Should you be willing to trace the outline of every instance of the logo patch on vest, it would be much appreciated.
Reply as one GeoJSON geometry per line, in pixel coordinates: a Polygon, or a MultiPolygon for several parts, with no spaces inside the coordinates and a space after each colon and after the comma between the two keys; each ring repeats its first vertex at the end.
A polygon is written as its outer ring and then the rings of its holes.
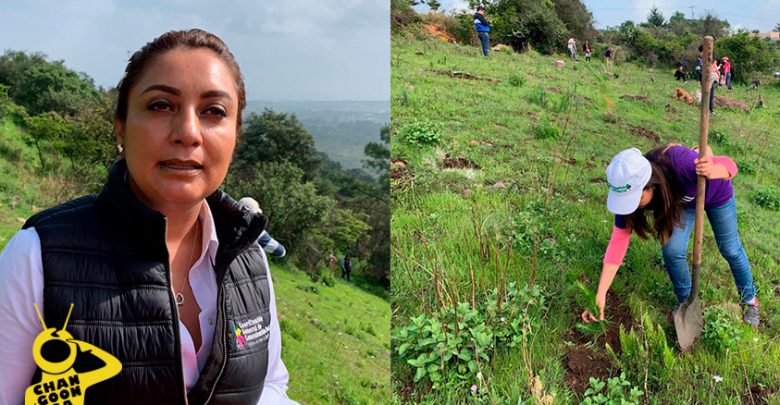
{"type": "Polygon", "coordinates": [[[233,325],[234,333],[236,337],[236,345],[238,349],[251,348],[258,344],[266,341],[269,339],[270,321],[263,318],[263,316],[258,316],[256,317],[241,321],[236,321],[233,325]]]}

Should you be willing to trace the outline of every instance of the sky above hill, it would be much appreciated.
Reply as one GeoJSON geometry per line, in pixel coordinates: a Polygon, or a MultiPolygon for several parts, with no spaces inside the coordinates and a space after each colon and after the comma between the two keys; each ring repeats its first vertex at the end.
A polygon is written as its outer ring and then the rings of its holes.
{"type": "Polygon", "coordinates": [[[175,0],[166,2],[105,0],[33,0],[21,2],[3,2],[0,29],[0,50],[10,49],[44,53],[52,60],[64,60],[67,67],[90,75],[97,84],[106,88],[117,86],[130,55],[152,39],[169,30],[192,28],[201,28],[218,35],[227,43],[240,65],[245,79],[248,99],[261,100],[389,100],[390,78],[389,0],[241,0],[235,1],[175,0]]]}
{"type": "MultiPolygon", "coordinates": [[[[692,12],[695,18],[701,17],[708,11],[722,19],[728,20],[732,27],[743,28],[750,30],[757,29],[763,32],[771,31],[776,24],[780,23],[780,0],[750,0],[728,1],[674,0],[630,0],[626,1],[604,0],[582,0],[586,5],[593,15],[597,28],[605,28],[609,26],[616,26],[627,20],[638,22],[645,21],[650,10],[655,4],[667,20],[676,11],[682,11],[689,19],[692,12]]],[[[448,12],[468,9],[468,1],[462,0],[440,0],[443,11],[448,12]]],[[[428,10],[423,5],[419,10],[428,10]]]]}

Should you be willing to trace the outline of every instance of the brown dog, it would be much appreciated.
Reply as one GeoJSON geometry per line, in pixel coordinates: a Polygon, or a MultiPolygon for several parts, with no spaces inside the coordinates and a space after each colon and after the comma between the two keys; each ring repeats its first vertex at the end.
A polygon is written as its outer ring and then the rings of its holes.
{"type": "Polygon", "coordinates": [[[693,104],[693,99],[689,93],[683,89],[679,87],[675,89],[675,98],[685,101],[689,105],[693,104]]]}

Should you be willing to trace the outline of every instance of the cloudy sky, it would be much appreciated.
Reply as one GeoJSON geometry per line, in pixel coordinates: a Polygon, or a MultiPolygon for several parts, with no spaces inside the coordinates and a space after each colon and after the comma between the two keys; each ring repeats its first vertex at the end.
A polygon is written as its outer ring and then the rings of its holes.
{"type": "Polygon", "coordinates": [[[51,0],[3,1],[0,29],[0,50],[8,49],[43,52],[54,60],[64,60],[67,67],[89,74],[102,87],[114,87],[120,79],[129,56],[149,41],[166,31],[176,29],[201,28],[216,34],[226,42],[242,67],[249,100],[388,100],[390,91],[389,24],[389,0],[239,0],[235,1],[177,0],[164,2],[148,1],[94,0],[72,1],[51,0]]]}
{"type": "MultiPolygon", "coordinates": [[[[780,22],[780,0],[742,0],[720,1],[682,0],[629,0],[625,1],[607,0],[582,0],[593,14],[597,28],[604,28],[608,26],[615,26],[627,20],[638,22],[645,21],[650,10],[655,4],[667,19],[676,11],[684,12],[689,18],[692,10],[695,17],[699,17],[710,11],[720,18],[728,20],[732,27],[740,27],[750,29],[757,29],[763,32],[771,31],[775,25],[780,22]]],[[[445,12],[468,9],[468,1],[460,0],[440,0],[445,12]]],[[[421,6],[421,10],[427,9],[421,6]]]]}

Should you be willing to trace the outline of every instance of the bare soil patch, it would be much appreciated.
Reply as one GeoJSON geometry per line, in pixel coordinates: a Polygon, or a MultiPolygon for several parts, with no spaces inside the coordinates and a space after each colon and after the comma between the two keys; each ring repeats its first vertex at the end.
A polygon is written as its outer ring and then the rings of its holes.
{"type": "Polygon", "coordinates": [[[635,102],[639,102],[645,104],[649,104],[650,102],[648,97],[639,95],[623,95],[619,97],[620,99],[635,102]]]}
{"type": "Polygon", "coordinates": [[[500,80],[493,78],[485,78],[481,77],[462,71],[442,70],[428,69],[430,71],[437,74],[444,75],[455,78],[471,80],[482,81],[486,81],[492,83],[500,83],[500,80]]]}
{"type": "Polygon", "coordinates": [[[435,38],[444,40],[452,43],[456,43],[457,41],[456,37],[440,24],[430,23],[425,27],[425,31],[430,35],[435,38]]]}
{"type": "Polygon", "coordinates": [[[572,157],[567,158],[562,156],[554,155],[553,158],[553,162],[558,163],[565,163],[569,165],[575,165],[577,162],[576,158],[572,157]]]}
{"type": "Polygon", "coordinates": [[[591,337],[585,335],[574,327],[565,333],[565,338],[575,344],[567,350],[564,361],[567,368],[565,379],[568,385],[575,391],[581,394],[589,387],[589,377],[599,378],[603,381],[610,377],[613,366],[611,360],[605,348],[605,344],[609,344],[617,354],[621,350],[619,338],[620,324],[626,330],[630,330],[633,323],[630,311],[614,293],[609,292],[607,298],[608,305],[605,316],[609,322],[607,332],[597,338],[593,345],[591,337]]]}
{"type": "Polygon", "coordinates": [[[445,158],[440,167],[444,169],[468,169],[466,168],[475,169],[479,169],[480,167],[471,161],[464,157],[460,156],[453,158],[448,154],[445,157],[445,158]]]}
{"type": "Polygon", "coordinates": [[[656,143],[660,142],[660,136],[652,130],[645,127],[637,126],[630,126],[632,132],[636,135],[641,136],[647,139],[651,140],[656,143]]]}
{"type": "Polygon", "coordinates": [[[772,393],[768,389],[760,387],[761,386],[755,384],[750,386],[750,391],[742,396],[741,401],[742,404],[757,405],[764,405],[769,404],[769,398],[772,393]]]}
{"type": "Polygon", "coordinates": [[[736,99],[723,96],[717,96],[717,95],[713,97],[713,102],[715,105],[715,107],[729,109],[740,109],[745,112],[749,112],[749,106],[745,102],[736,99]]]}

